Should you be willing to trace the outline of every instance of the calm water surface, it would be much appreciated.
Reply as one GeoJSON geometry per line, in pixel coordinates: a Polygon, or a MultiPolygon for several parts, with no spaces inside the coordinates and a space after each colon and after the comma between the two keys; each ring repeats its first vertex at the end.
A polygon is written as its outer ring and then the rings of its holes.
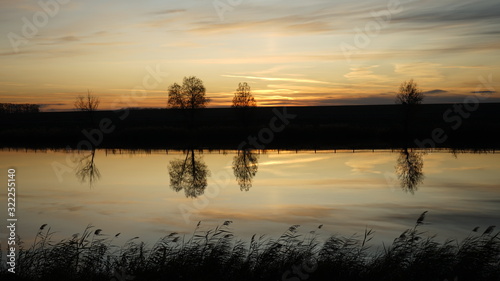
{"type": "MultiPolygon", "coordinates": [[[[452,238],[463,239],[478,225],[483,231],[490,225],[500,225],[500,155],[496,153],[452,153],[448,151],[311,151],[259,151],[247,152],[225,151],[159,151],[145,152],[98,150],[94,152],[35,151],[14,151],[4,150],[0,152],[1,182],[5,183],[0,193],[6,199],[7,168],[16,168],[18,181],[17,196],[18,233],[28,244],[43,223],[49,224],[56,238],[67,238],[76,233],[81,233],[90,223],[107,235],[122,234],[114,241],[118,244],[136,236],[151,245],[159,238],[172,232],[191,234],[200,220],[202,229],[209,229],[230,219],[234,233],[245,241],[253,234],[264,234],[275,238],[292,225],[301,225],[299,232],[306,234],[315,229],[324,238],[333,233],[349,236],[369,228],[375,231],[374,245],[389,243],[403,231],[412,226],[423,211],[428,211],[425,224],[421,229],[441,239],[452,238]]],[[[0,212],[5,223],[6,210],[0,212]]]]}

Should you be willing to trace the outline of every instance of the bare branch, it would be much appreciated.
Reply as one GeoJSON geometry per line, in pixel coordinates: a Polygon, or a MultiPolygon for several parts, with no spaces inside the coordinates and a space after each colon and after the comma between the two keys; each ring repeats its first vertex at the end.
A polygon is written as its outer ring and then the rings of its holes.
{"type": "Polygon", "coordinates": [[[91,91],[88,91],[87,96],[78,96],[74,104],[75,109],[81,111],[85,111],[92,112],[97,110],[100,103],[100,99],[96,96],[91,95],[91,91]]]}

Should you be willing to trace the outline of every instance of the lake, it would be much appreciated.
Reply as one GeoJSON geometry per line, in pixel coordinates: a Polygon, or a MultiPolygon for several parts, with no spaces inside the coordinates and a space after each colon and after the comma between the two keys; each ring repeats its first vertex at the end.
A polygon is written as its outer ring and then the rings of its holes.
{"type": "MultiPolygon", "coordinates": [[[[55,231],[54,239],[67,238],[76,233],[82,233],[88,223],[102,230],[102,234],[112,236],[121,233],[113,242],[118,245],[135,236],[150,245],[171,232],[191,235],[199,222],[201,229],[208,229],[232,220],[231,228],[236,236],[246,241],[254,234],[276,237],[293,225],[300,225],[298,232],[304,234],[314,230],[322,237],[337,234],[348,236],[370,229],[375,231],[373,243],[375,249],[380,248],[381,242],[390,243],[406,229],[414,226],[421,212],[428,211],[422,230],[442,241],[448,238],[463,239],[478,225],[483,232],[489,225],[500,225],[500,155],[494,151],[406,150],[252,151],[193,150],[181,151],[160,150],[148,151],[110,150],[83,151],[41,150],[15,150],[3,149],[0,153],[2,171],[0,179],[4,187],[0,191],[3,199],[7,196],[7,169],[16,168],[17,188],[17,234],[29,245],[43,223],[55,231]]],[[[1,220],[7,219],[6,211],[2,211],[1,220]]]]}

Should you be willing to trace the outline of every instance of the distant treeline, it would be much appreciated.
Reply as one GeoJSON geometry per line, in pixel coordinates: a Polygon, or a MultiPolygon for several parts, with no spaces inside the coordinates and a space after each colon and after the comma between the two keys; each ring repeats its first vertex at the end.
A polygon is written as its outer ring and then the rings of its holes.
{"type": "Polygon", "coordinates": [[[36,104],[20,104],[4,103],[0,103],[0,114],[25,113],[35,113],[40,112],[40,105],[36,104]]]}

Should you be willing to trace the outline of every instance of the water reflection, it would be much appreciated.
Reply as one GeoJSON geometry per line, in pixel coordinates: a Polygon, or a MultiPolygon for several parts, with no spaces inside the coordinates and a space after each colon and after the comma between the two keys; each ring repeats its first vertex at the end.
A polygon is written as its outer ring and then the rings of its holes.
{"type": "MultiPolygon", "coordinates": [[[[201,150],[190,149],[184,151],[183,156],[169,162],[168,170],[170,177],[170,187],[177,192],[184,190],[186,197],[191,198],[195,198],[203,194],[208,184],[207,177],[210,176],[210,171],[201,154],[201,150]]],[[[396,164],[394,168],[398,184],[405,192],[415,193],[423,183],[424,179],[423,167],[424,163],[423,157],[428,151],[408,148],[402,148],[399,152],[396,164]]],[[[252,188],[254,178],[258,171],[260,156],[258,152],[249,150],[240,150],[232,155],[232,170],[241,191],[248,191],[252,188]]],[[[95,164],[96,150],[75,153],[73,161],[76,165],[74,168],[74,172],[78,180],[82,183],[88,183],[91,188],[101,179],[101,173],[95,164]]],[[[483,149],[479,148],[471,149],[454,149],[435,149],[429,152],[434,153],[443,152],[450,153],[456,158],[461,154],[480,154],[495,153],[495,149],[483,149]]],[[[105,155],[126,154],[150,154],[155,152],[150,150],[120,150],[113,149],[104,151],[105,155]]],[[[34,150],[37,152],[48,152],[45,150],[34,150]]],[[[298,150],[294,153],[300,153],[298,150]]]]}
{"type": "Polygon", "coordinates": [[[233,159],[233,166],[232,164],[233,171],[239,186],[240,186],[240,190],[248,191],[252,186],[252,181],[258,170],[258,155],[250,150],[239,150],[237,154],[233,159]]]}
{"type": "Polygon", "coordinates": [[[496,151],[495,149],[481,148],[466,149],[462,148],[452,148],[451,150],[450,148],[450,153],[456,158],[458,158],[458,155],[461,154],[486,154],[495,153],[496,151]]]}
{"type": "Polygon", "coordinates": [[[195,198],[203,194],[207,185],[207,178],[210,174],[210,172],[202,157],[195,155],[194,148],[187,151],[184,159],[177,159],[170,161],[168,169],[170,177],[170,186],[174,191],[178,192],[183,189],[187,198],[195,198]]]}
{"type": "Polygon", "coordinates": [[[88,181],[90,187],[92,187],[96,181],[100,179],[101,175],[94,161],[95,157],[95,149],[94,149],[88,153],[90,154],[84,155],[79,159],[78,158],[78,163],[76,167],[76,176],[82,184],[88,181]]]}
{"type": "Polygon", "coordinates": [[[396,169],[396,173],[400,182],[402,189],[408,192],[414,193],[418,188],[418,187],[423,181],[424,176],[423,171],[423,152],[419,152],[409,151],[407,147],[400,152],[397,162],[396,169]]]}

